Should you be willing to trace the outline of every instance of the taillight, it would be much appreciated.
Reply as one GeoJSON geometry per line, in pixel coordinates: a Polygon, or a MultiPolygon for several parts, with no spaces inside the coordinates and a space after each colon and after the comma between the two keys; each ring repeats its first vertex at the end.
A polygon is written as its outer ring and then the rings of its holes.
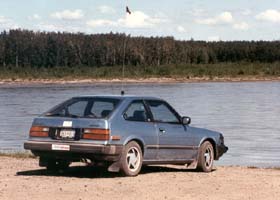
{"type": "Polygon", "coordinates": [[[110,138],[110,131],[107,129],[84,129],[83,134],[83,139],[100,140],[109,140],[110,138]]]}
{"type": "Polygon", "coordinates": [[[32,126],[30,130],[30,134],[29,132],[30,137],[48,137],[49,135],[49,129],[48,127],[38,126],[32,126]]]}

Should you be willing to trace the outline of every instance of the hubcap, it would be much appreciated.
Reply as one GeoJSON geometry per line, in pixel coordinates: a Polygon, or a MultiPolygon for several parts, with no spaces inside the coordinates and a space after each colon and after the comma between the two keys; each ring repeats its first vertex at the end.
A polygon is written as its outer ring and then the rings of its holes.
{"type": "Polygon", "coordinates": [[[128,167],[130,171],[134,172],[138,170],[140,163],[140,153],[137,148],[133,147],[131,147],[128,151],[127,156],[126,158],[128,167]]]}
{"type": "Polygon", "coordinates": [[[204,154],[205,162],[205,166],[208,168],[212,166],[213,158],[212,149],[209,147],[208,147],[205,152],[204,154]]]}

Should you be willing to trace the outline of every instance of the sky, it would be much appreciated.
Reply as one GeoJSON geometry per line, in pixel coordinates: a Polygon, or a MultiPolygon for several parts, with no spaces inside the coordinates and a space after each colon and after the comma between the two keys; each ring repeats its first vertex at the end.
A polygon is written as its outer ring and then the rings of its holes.
{"type": "Polygon", "coordinates": [[[82,32],[87,34],[116,32],[129,34],[135,36],[172,36],[179,40],[187,40],[192,39],[196,40],[217,41],[221,40],[225,41],[246,40],[280,40],[280,0],[176,0],[102,0],[14,0],[0,0],[0,31],[18,28],[39,31],[51,31],[82,32]],[[131,11],[131,14],[126,13],[125,8],[127,5],[131,11]]]}

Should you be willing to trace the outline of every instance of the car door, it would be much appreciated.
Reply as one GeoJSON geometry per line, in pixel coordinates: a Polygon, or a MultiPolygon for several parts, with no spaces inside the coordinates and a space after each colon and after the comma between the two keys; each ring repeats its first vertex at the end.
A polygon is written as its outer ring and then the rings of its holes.
{"type": "MultiPolygon", "coordinates": [[[[122,125],[125,131],[129,134],[128,137],[134,137],[142,140],[145,144],[144,148],[147,146],[153,145],[157,145],[158,143],[158,137],[155,124],[151,121],[151,117],[149,112],[147,110],[146,106],[143,101],[144,100],[133,100],[129,105],[125,111],[123,115],[124,120],[127,122],[122,125]]],[[[144,157],[144,161],[152,160],[156,160],[157,156],[157,149],[144,149],[144,157]]]]}
{"type": "Polygon", "coordinates": [[[181,118],[171,106],[165,102],[160,100],[147,100],[146,103],[152,115],[153,120],[156,126],[157,133],[158,135],[158,139],[159,143],[157,147],[158,149],[158,160],[167,161],[171,161],[188,160],[192,159],[196,152],[193,147],[193,138],[188,131],[188,126],[183,125],[180,118],[181,118]]]}

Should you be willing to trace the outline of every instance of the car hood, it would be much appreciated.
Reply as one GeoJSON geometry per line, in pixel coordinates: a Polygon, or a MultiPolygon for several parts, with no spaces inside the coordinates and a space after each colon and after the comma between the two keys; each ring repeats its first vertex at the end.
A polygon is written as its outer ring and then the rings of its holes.
{"type": "Polygon", "coordinates": [[[219,138],[222,133],[215,131],[210,130],[208,129],[193,127],[190,126],[189,129],[196,134],[203,135],[201,136],[206,136],[215,138],[219,138]]]}

